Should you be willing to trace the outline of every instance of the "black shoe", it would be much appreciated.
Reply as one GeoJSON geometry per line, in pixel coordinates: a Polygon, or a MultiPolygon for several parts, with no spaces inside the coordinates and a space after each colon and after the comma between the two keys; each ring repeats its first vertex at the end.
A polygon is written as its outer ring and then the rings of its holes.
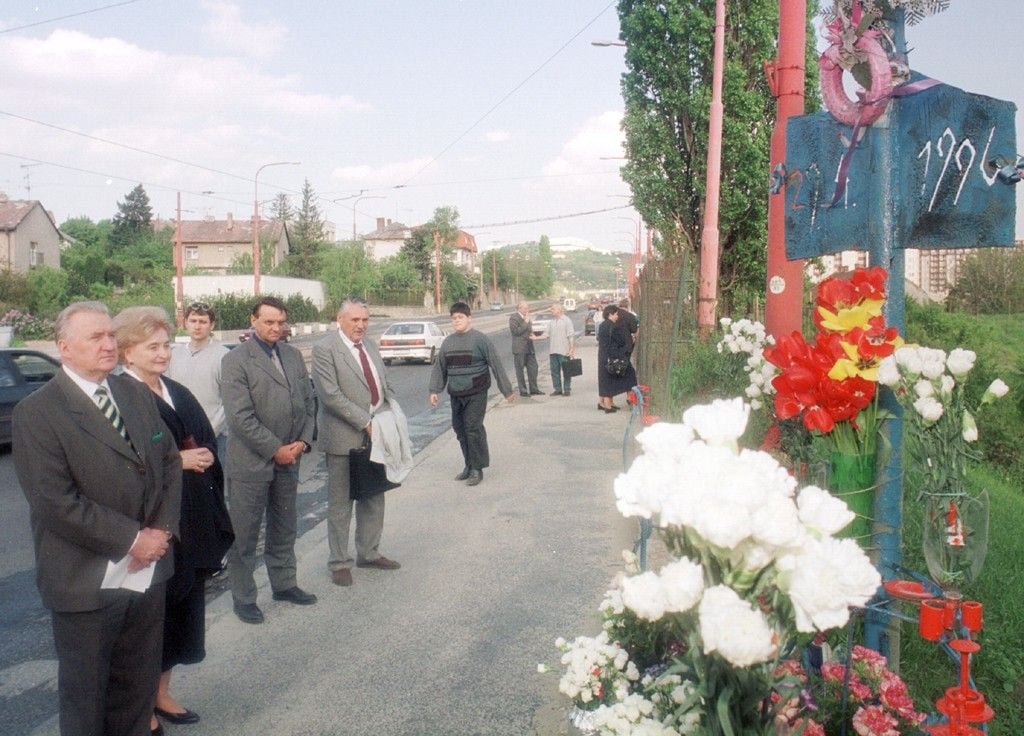
{"type": "Polygon", "coordinates": [[[261,624],[264,620],[264,615],[260,608],[254,603],[240,603],[235,601],[233,607],[235,613],[240,620],[246,623],[255,624],[261,624]]]}
{"type": "Polygon", "coordinates": [[[531,389],[529,396],[530,395],[543,395],[543,392],[538,389],[531,389]]]}
{"type": "Polygon", "coordinates": [[[283,591],[273,593],[272,598],[277,601],[286,601],[298,605],[314,605],[317,601],[317,597],[313,594],[307,593],[296,586],[283,591]]]}
{"type": "Polygon", "coordinates": [[[526,397],[528,398],[531,394],[528,392],[526,392],[520,391],[519,394],[522,397],[526,397]]]}
{"type": "Polygon", "coordinates": [[[548,395],[553,396],[562,396],[564,392],[560,391],[556,390],[557,391],[553,391],[548,395]]]}
{"type": "Polygon", "coordinates": [[[572,393],[568,390],[564,390],[561,395],[565,397],[569,397],[571,394],[572,393]]]}
{"type": "Polygon", "coordinates": [[[459,481],[464,481],[469,478],[471,470],[467,465],[458,475],[454,477],[454,480],[459,481]]]}
{"type": "Polygon", "coordinates": [[[166,711],[158,707],[154,707],[154,713],[170,723],[177,725],[184,725],[198,723],[201,717],[196,713],[187,709],[183,712],[177,713],[166,711]]]}
{"type": "Polygon", "coordinates": [[[471,469],[468,479],[466,481],[466,485],[471,486],[477,485],[481,482],[483,477],[482,470],[471,469]]]}

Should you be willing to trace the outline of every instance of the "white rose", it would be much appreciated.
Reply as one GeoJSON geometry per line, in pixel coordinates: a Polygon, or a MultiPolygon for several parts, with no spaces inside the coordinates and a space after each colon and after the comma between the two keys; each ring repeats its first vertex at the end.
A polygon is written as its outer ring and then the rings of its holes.
{"type": "Polygon", "coordinates": [[[698,610],[698,616],[705,655],[716,651],[734,666],[745,667],[770,660],[777,648],[774,639],[774,634],[763,614],[741,598],[730,588],[724,585],[717,585],[705,591],[698,610]]]}
{"type": "Polygon", "coordinates": [[[856,516],[841,499],[837,498],[827,491],[815,486],[807,486],[800,491],[797,500],[800,521],[807,527],[819,535],[834,535],[853,521],[856,516]]]}
{"type": "Polygon", "coordinates": [[[715,400],[711,404],[692,406],[683,413],[683,422],[694,430],[706,442],[711,445],[721,445],[735,447],[737,441],[745,430],[749,415],[749,409],[739,397],[728,400],[715,400]]]}
{"type": "Polygon", "coordinates": [[[977,356],[973,351],[959,348],[950,351],[946,364],[949,371],[955,377],[961,378],[971,371],[974,365],[977,356]]]}
{"type": "Polygon", "coordinates": [[[914,408],[917,412],[927,423],[931,424],[939,420],[943,413],[943,408],[942,404],[932,397],[924,397],[916,400],[913,404],[914,408]]]}
{"type": "Polygon", "coordinates": [[[661,578],[655,573],[650,570],[641,574],[625,578],[622,582],[622,598],[624,605],[635,613],[638,617],[652,621],[657,621],[664,615],[666,608],[666,600],[662,586],[661,578]]]}

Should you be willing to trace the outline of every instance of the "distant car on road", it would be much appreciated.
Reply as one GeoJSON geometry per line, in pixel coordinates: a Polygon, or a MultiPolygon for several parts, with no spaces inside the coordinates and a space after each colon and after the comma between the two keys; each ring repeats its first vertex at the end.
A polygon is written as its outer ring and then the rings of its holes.
{"type": "Polygon", "coordinates": [[[532,335],[545,338],[548,337],[552,318],[550,314],[538,314],[532,318],[532,335]]]}
{"type": "Polygon", "coordinates": [[[5,445],[11,443],[11,419],[14,406],[21,400],[45,384],[61,370],[59,361],[42,352],[17,348],[0,349],[0,444],[5,445]]]}
{"type": "Polygon", "coordinates": [[[490,311],[501,311],[503,308],[503,304],[500,302],[491,302],[489,306],[490,311]]]}
{"type": "MultiPolygon", "coordinates": [[[[254,329],[250,327],[244,330],[239,334],[238,339],[240,343],[249,340],[255,334],[254,329]]],[[[289,341],[292,336],[292,329],[289,324],[285,324],[283,330],[282,337],[281,339],[286,342],[289,341]]]]}
{"type": "Polygon", "coordinates": [[[571,298],[565,298],[563,301],[563,307],[566,312],[577,312],[577,303],[575,299],[571,298]]]}
{"type": "Polygon", "coordinates": [[[410,321],[406,322],[397,322],[389,326],[382,335],[378,343],[380,353],[385,365],[391,365],[393,361],[398,359],[411,360],[420,360],[428,364],[432,364],[447,333],[431,321],[410,321]]]}
{"type": "Polygon", "coordinates": [[[596,332],[595,316],[598,311],[591,309],[587,314],[584,321],[584,332],[585,336],[594,335],[596,332]]]}

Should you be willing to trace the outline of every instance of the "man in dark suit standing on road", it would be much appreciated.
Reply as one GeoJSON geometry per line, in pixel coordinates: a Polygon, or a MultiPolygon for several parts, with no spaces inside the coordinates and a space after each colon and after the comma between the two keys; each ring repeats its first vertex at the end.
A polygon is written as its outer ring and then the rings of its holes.
{"type": "Polygon", "coordinates": [[[512,338],[512,349],[514,361],[514,366],[520,395],[525,397],[541,394],[537,381],[538,371],[538,364],[536,359],[534,343],[535,338],[532,332],[532,322],[529,318],[529,304],[525,301],[520,301],[517,305],[517,311],[510,316],[509,327],[512,338]]]}
{"type": "Polygon", "coordinates": [[[346,299],[337,312],[338,331],[325,337],[314,346],[312,359],[313,375],[319,400],[319,446],[326,455],[328,475],[328,517],[329,567],[334,584],[348,588],[353,582],[348,540],[354,509],[356,520],[355,549],[357,567],[397,570],[400,564],[379,554],[385,509],[385,493],[357,501],[350,499],[349,452],[363,446],[372,435],[372,421],[376,413],[389,410],[395,400],[377,347],[365,339],[369,323],[369,307],[362,300],[346,299]]]}
{"type": "Polygon", "coordinates": [[[265,619],[257,603],[257,589],[254,579],[257,544],[265,510],[267,517],[264,556],[274,599],[301,605],[315,604],[317,597],[297,587],[295,545],[297,530],[297,496],[299,461],[303,454],[310,451],[314,424],[314,403],[308,373],[301,352],[281,340],[287,320],[286,304],[274,297],[261,297],[253,307],[251,321],[255,336],[223,357],[221,368],[221,390],[229,430],[225,471],[230,515],[236,538],[227,558],[235,613],[245,623],[260,624],[265,619]]]}
{"type": "Polygon", "coordinates": [[[114,332],[106,306],[98,302],[81,302],[68,306],[56,319],[56,339],[64,369],[48,383],[16,406],[13,417],[13,457],[18,479],[30,505],[40,596],[52,613],[52,628],[59,664],[60,729],[62,736],[143,736],[149,734],[157,682],[160,674],[165,583],[174,569],[169,546],[179,530],[181,459],[148,388],[131,378],[108,375],[118,362],[114,332]]]}

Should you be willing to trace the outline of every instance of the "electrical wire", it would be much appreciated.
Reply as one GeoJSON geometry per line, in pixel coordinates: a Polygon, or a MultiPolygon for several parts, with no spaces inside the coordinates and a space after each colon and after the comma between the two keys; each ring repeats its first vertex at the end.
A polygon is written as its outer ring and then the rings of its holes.
{"type": "Polygon", "coordinates": [[[117,7],[129,5],[141,1],[139,0],[124,0],[124,1],[111,4],[66,15],[47,19],[31,23],[4,29],[0,29],[0,34],[10,33],[51,23],[81,16],[117,7]]]}

